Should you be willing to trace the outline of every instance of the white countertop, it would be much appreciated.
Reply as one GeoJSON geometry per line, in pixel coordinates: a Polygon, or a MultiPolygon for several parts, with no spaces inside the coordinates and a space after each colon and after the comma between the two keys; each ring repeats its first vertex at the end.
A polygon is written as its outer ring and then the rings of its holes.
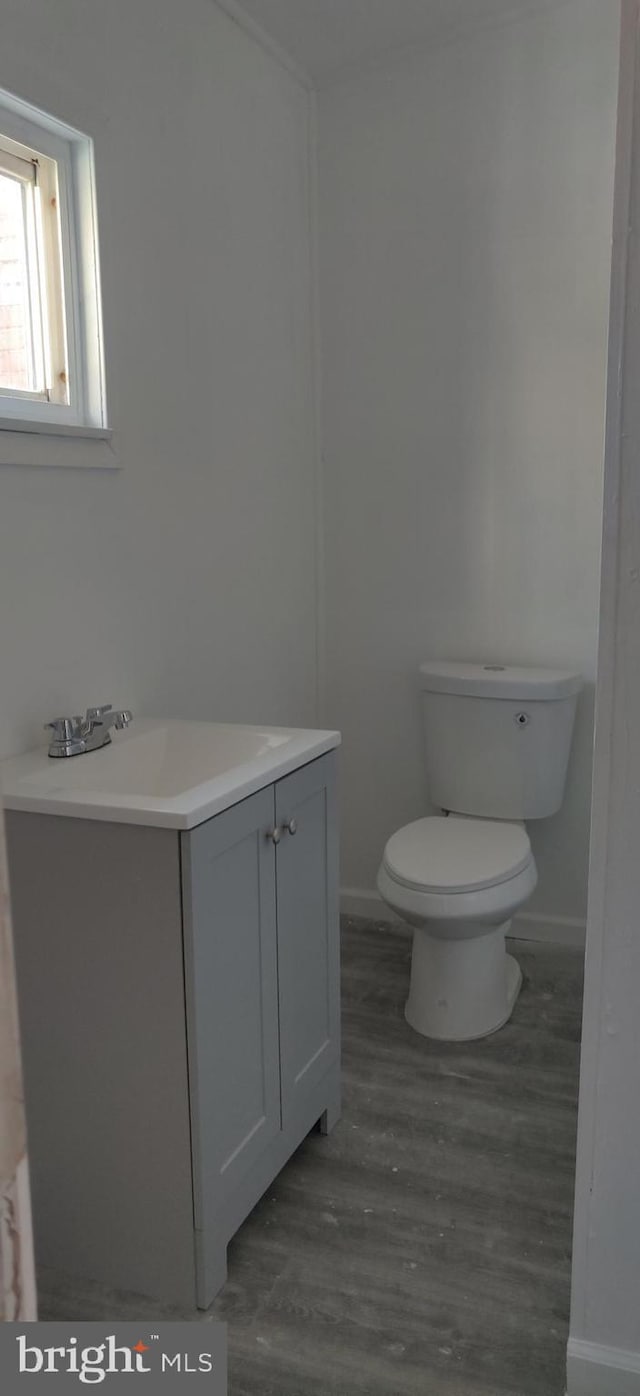
{"type": "Polygon", "coordinates": [[[70,817],[187,829],[194,827],[283,776],[341,744],[339,732],[184,721],[134,718],[128,730],[112,733],[112,743],[99,750],[68,758],[49,758],[46,745],[28,753],[0,762],[0,788],[6,809],[61,815],[70,817]]]}

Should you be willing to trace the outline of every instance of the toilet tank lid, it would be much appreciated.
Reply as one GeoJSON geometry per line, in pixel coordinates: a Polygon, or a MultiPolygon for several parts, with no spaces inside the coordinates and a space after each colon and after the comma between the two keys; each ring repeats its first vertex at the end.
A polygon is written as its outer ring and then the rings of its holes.
{"type": "Polygon", "coordinates": [[[577,694],[583,686],[583,676],[573,671],[562,669],[494,664],[489,662],[481,664],[452,661],[426,661],[419,668],[420,686],[423,691],[502,699],[555,700],[577,694]]]}

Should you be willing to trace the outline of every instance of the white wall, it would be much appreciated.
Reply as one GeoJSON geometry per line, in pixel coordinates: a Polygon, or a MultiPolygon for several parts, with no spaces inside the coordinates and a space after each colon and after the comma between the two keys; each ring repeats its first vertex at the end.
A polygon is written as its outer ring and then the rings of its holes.
{"type": "Polygon", "coordinates": [[[320,239],[327,579],[327,721],[343,729],[343,885],[371,890],[382,846],[392,830],[426,810],[416,672],[420,659],[444,656],[577,666],[587,679],[565,807],[557,818],[532,830],[541,879],[531,910],[550,917],[582,918],[585,910],[601,517],[604,396],[619,8],[596,0],[572,0],[558,9],[476,33],[447,47],[401,55],[322,94],[320,104],[320,239]]]}
{"type": "Polygon", "coordinates": [[[125,704],[138,713],[313,724],[316,700],[315,494],[310,310],[308,92],[210,0],[54,0],[3,0],[0,84],[95,137],[108,375],[119,472],[0,467],[0,754],[16,752],[41,739],[41,721],[104,699],[125,704]]]}
{"type": "Polygon", "coordinates": [[[640,1392],[640,1117],[638,1111],[638,1065],[640,1061],[640,860],[638,856],[640,817],[640,606],[638,560],[640,545],[640,423],[637,388],[640,369],[640,8],[637,0],[625,0],[622,45],[621,90],[612,293],[611,344],[606,461],[601,626],[594,773],[594,811],[591,853],[574,1239],[571,1329],[568,1368],[568,1396],[637,1396],[640,1392]]]}

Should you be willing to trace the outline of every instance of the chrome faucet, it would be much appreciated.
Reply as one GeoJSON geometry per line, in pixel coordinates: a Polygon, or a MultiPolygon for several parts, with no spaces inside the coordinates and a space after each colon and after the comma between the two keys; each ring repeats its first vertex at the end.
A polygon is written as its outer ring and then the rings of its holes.
{"type": "Polygon", "coordinates": [[[114,710],[111,704],[106,704],[99,707],[89,707],[84,717],[60,717],[45,724],[45,730],[51,729],[54,734],[48,751],[49,757],[69,757],[98,749],[111,742],[110,728],[114,727],[118,729],[126,728],[133,718],[129,710],[114,710]]]}

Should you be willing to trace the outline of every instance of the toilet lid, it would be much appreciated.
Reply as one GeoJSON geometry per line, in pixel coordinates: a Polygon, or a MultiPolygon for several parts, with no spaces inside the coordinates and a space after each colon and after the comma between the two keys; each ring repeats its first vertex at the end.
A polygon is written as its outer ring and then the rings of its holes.
{"type": "Polygon", "coordinates": [[[421,819],[402,828],[389,839],[383,855],[383,863],[392,878],[410,888],[441,893],[479,890],[506,881],[515,876],[527,866],[532,856],[528,835],[523,827],[514,823],[451,817],[435,816],[421,819]]]}

